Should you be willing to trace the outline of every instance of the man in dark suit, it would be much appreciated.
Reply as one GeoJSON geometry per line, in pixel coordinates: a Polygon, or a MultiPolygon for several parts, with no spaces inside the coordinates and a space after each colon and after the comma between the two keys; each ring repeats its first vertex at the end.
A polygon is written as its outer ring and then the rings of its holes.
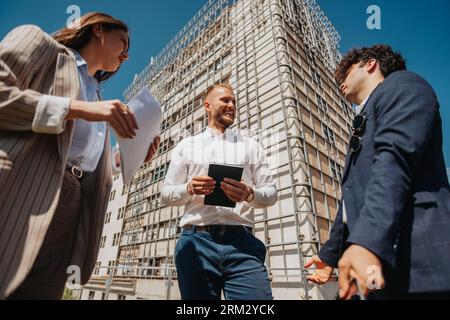
{"type": "Polygon", "coordinates": [[[442,149],[442,127],[437,97],[428,83],[416,74],[406,71],[405,59],[386,45],[377,45],[372,47],[351,50],[342,60],[335,74],[341,90],[348,100],[357,105],[357,115],[353,125],[343,180],[343,193],[336,220],[331,231],[330,238],[321,249],[305,266],[317,265],[315,273],[307,278],[311,281],[320,284],[327,282],[334,268],[339,267],[339,296],[344,299],[349,299],[357,293],[358,285],[361,295],[382,299],[450,297],[450,189],[445,167],[442,149]]]}

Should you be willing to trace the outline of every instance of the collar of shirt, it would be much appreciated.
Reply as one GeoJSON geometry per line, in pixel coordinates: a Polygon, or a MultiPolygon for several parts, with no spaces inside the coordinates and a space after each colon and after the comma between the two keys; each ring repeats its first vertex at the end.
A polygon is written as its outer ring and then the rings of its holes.
{"type": "Polygon", "coordinates": [[[356,106],[355,110],[357,114],[360,114],[361,111],[364,107],[368,100],[370,96],[370,93],[360,105],[356,106]]]}
{"type": "Polygon", "coordinates": [[[216,129],[208,126],[208,127],[205,128],[204,135],[206,139],[215,138],[219,138],[228,137],[233,134],[233,133],[232,129],[228,128],[226,129],[224,133],[223,133],[216,129]]]}
{"type": "Polygon", "coordinates": [[[380,82],[372,91],[363,101],[360,105],[355,107],[355,112],[358,114],[360,114],[366,104],[368,100],[372,95],[380,86],[383,82],[380,82]]]}
{"type": "Polygon", "coordinates": [[[91,87],[95,87],[97,94],[100,92],[100,85],[96,79],[88,73],[87,63],[83,58],[77,50],[72,49],[73,54],[74,53],[76,61],[76,64],[80,73],[81,73],[84,79],[90,83],[87,84],[91,87]]]}
{"type": "MultiPolygon", "coordinates": [[[[77,118],[74,122],[74,129],[71,148],[69,152],[68,161],[69,165],[76,165],[86,172],[94,172],[97,166],[103,152],[106,134],[106,122],[89,122],[77,118]]],[[[97,101],[101,100],[100,93],[100,85],[95,78],[88,74],[87,63],[76,50],[72,50],[75,56],[80,83],[79,99],[85,101],[97,101]]]]}

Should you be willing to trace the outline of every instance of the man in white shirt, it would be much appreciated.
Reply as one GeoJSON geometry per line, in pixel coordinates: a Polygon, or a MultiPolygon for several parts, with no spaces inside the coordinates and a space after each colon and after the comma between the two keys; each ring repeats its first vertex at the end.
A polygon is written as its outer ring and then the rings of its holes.
{"type": "Polygon", "coordinates": [[[179,206],[185,205],[185,213],[179,225],[184,229],[175,249],[175,259],[178,275],[178,280],[182,299],[190,300],[205,299],[220,299],[222,289],[226,299],[233,300],[256,299],[272,299],[271,289],[265,264],[266,246],[253,235],[254,219],[252,208],[264,208],[274,205],[277,200],[277,190],[268,164],[257,142],[230,129],[236,115],[236,103],[233,90],[228,84],[219,84],[209,88],[205,95],[204,107],[208,115],[208,126],[204,132],[181,141],[172,152],[171,163],[162,190],[162,200],[166,205],[179,206]],[[217,182],[207,175],[210,163],[240,166],[244,168],[241,182],[227,178],[218,185],[229,199],[237,203],[235,208],[204,205],[204,197],[212,193],[216,187],[217,182]]]}

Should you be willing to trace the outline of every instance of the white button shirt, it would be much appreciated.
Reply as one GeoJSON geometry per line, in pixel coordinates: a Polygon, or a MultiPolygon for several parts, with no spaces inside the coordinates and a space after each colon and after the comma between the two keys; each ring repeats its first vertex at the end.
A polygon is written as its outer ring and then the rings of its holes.
{"type": "Polygon", "coordinates": [[[277,200],[277,189],[270,170],[269,165],[262,151],[262,147],[254,140],[228,128],[223,134],[216,130],[209,127],[203,133],[183,139],[173,150],[170,165],[161,192],[162,200],[165,205],[174,206],[180,206],[185,205],[185,213],[180,222],[181,227],[189,224],[201,226],[210,225],[241,225],[254,227],[254,215],[251,208],[264,208],[274,205],[277,200]],[[250,203],[246,202],[237,203],[235,208],[230,208],[204,205],[204,196],[198,195],[190,195],[187,191],[187,186],[194,176],[208,176],[209,163],[214,163],[239,166],[244,167],[242,181],[254,189],[254,198],[250,203]]]}
{"type": "MultiPolygon", "coordinates": [[[[90,122],[77,118],[74,122],[74,131],[71,148],[69,151],[68,165],[76,165],[86,172],[91,172],[95,171],[103,151],[106,137],[106,122],[90,122]]],[[[86,62],[77,51],[72,50],[76,59],[77,69],[80,81],[80,98],[84,101],[98,101],[100,98],[99,92],[101,87],[96,80],[88,73],[86,62]]],[[[54,119],[55,124],[60,130],[64,130],[66,120],[65,120],[70,108],[71,99],[66,97],[60,97],[48,95],[43,95],[39,100],[37,108],[42,109],[50,110],[54,119]]],[[[116,166],[115,161],[112,161],[112,172],[117,175],[122,170],[116,166]]],[[[115,160],[115,154],[119,152],[118,145],[112,155],[115,160]]]]}
{"type": "MultiPolygon", "coordinates": [[[[69,165],[76,165],[86,172],[94,172],[97,167],[98,163],[103,152],[106,134],[106,122],[91,122],[81,119],[76,119],[74,122],[74,130],[72,144],[69,153],[68,161],[69,165]]],[[[73,50],[76,60],[80,82],[80,98],[84,101],[98,101],[99,97],[100,87],[97,81],[88,73],[87,64],[86,62],[77,51],[73,50]]]]}

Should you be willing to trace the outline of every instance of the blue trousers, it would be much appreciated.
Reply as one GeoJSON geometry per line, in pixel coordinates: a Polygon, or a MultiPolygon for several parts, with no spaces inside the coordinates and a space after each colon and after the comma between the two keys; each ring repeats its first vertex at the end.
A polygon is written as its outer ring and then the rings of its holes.
{"type": "Polygon", "coordinates": [[[195,227],[191,230],[183,230],[175,249],[175,260],[178,276],[178,281],[182,300],[220,300],[222,289],[226,300],[272,300],[273,298],[267,271],[264,264],[266,252],[266,246],[250,232],[242,227],[242,232],[196,231],[195,227]]]}

